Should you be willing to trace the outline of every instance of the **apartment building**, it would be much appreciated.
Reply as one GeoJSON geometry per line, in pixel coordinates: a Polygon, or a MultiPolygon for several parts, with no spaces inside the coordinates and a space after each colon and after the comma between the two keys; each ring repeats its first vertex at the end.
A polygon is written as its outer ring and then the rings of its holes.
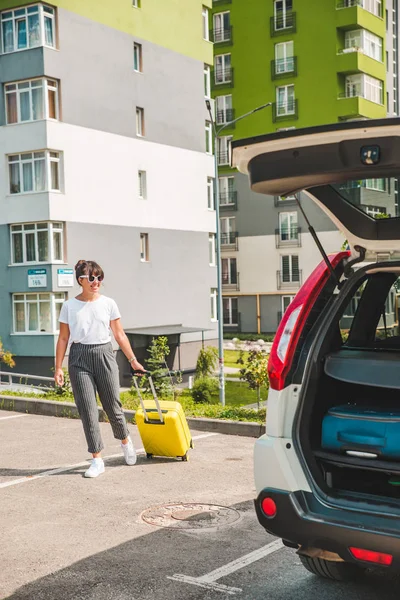
{"type": "MultiPolygon", "coordinates": [[[[215,217],[212,194],[214,172],[212,148],[207,145],[209,125],[205,105],[205,74],[209,72],[214,57],[207,24],[212,0],[193,0],[184,4],[169,0],[159,3],[152,0],[96,0],[23,3],[13,0],[1,0],[0,109],[0,313],[0,335],[5,346],[15,354],[17,372],[52,375],[60,309],[64,300],[79,293],[72,270],[78,259],[94,259],[102,265],[106,274],[103,293],[115,298],[121,310],[123,325],[139,357],[145,357],[145,349],[154,335],[166,334],[172,346],[171,363],[182,369],[193,367],[201,343],[216,338],[216,266],[210,249],[215,241],[215,217]]],[[[125,360],[120,360],[122,382],[129,382],[129,371],[125,360]]]]}
{"type": "MultiPolygon", "coordinates": [[[[230,140],[354,119],[382,118],[398,114],[398,0],[275,0],[265,1],[214,0],[211,22],[215,64],[212,79],[212,95],[215,100],[217,125],[221,126],[270,101],[272,105],[224,129],[219,139],[217,148],[219,168],[224,328],[226,332],[274,332],[284,312],[302,283],[321,259],[299,206],[304,210],[327,252],[339,251],[344,241],[343,236],[305,194],[284,198],[258,195],[249,190],[247,177],[230,168],[230,140]]],[[[398,213],[397,180],[368,180],[344,186],[342,192],[372,216],[398,213]]]]}

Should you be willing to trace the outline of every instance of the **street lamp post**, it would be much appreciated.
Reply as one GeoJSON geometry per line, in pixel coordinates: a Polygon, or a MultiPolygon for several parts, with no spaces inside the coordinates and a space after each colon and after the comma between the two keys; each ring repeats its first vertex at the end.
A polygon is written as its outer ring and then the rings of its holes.
{"type": "Polygon", "coordinates": [[[273,104],[270,102],[260,106],[226,123],[217,129],[212,113],[211,102],[206,99],[206,106],[209,113],[214,139],[214,157],[215,177],[214,188],[216,221],[216,249],[217,271],[217,306],[218,328],[218,345],[219,367],[219,399],[221,404],[225,407],[225,389],[224,366],[223,339],[223,309],[222,286],[221,248],[220,221],[219,198],[219,184],[218,163],[217,148],[219,135],[224,129],[245,118],[273,104]]]}

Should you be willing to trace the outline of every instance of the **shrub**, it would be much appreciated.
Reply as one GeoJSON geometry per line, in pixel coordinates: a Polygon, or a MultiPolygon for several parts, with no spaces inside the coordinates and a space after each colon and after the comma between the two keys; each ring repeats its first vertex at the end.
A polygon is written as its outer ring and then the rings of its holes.
{"type": "Polygon", "coordinates": [[[266,342],[273,342],[274,338],[274,334],[267,334],[263,333],[259,334],[251,333],[224,333],[224,340],[232,340],[237,339],[241,341],[256,341],[262,339],[266,342]]]}
{"type": "Polygon", "coordinates": [[[209,377],[213,375],[216,369],[218,361],[218,352],[217,347],[209,346],[201,349],[198,356],[196,367],[196,378],[202,378],[209,377]]]}
{"type": "Polygon", "coordinates": [[[213,395],[217,394],[219,389],[219,384],[217,379],[210,377],[202,377],[196,379],[192,388],[191,393],[193,399],[195,403],[204,403],[208,404],[212,403],[213,395]]]}

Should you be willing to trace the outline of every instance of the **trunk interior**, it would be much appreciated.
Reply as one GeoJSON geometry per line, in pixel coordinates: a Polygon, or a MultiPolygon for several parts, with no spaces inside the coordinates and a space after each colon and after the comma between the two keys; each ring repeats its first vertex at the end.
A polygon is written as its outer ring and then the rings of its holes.
{"type": "Polygon", "coordinates": [[[342,303],[323,338],[311,367],[310,375],[303,400],[300,424],[300,444],[307,462],[316,482],[326,494],[353,497],[357,495],[364,500],[368,498],[398,500],[400,509],[400,332],[398,318],[398,290],[400,286],[399,270],[354,276],[355,283],[342,299],[342,303]],[[338,430],[331,439],[335,438],[332,447],[325,440],[333,420],[338,430]],[[379,434],[374,431],[376,424],[374,420],[377,413],[382,420],[379,434]],[[356,415],[350,424],[345,411],[350,411],[356,415]]]}

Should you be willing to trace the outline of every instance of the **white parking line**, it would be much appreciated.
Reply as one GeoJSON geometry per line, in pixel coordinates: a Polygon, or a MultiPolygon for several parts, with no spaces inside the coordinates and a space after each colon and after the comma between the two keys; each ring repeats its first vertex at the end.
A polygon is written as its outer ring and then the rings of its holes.
{"type": "Polygon", "coordinates": [[[30,416],[27,414],[20,414],[16,415],[13,415],[4,417],[0,417],[0,420],[3,420],[17,418],[25,417],[30,416]]]}
{"type": "Polygon", "coordinates": [[[197,578],[180,574],[166,577],[171,580],[198,586],[206,589],[223,592],[229,595],[234,595],[242,592],[241,588],[232,587],[217,583],[215,582],[220,578],[225,577],[236,571],[245,567],[283,548],[283,544],[281,540],[277,540],[265,546],[227,564],[203,576],[197,578]]]}
{"type": "MultiPolygon", "coordinates": [[[[80,463],[75,464],[49,470],[30,476],[26,476],[22,478],[6,482],[0,483],[0,489],[29,482],[45,477],[56,474],[70,471],[80,467],[88,466],[89,459],[80,463]]],[[[205,433],[197,436],[191,437],[193,441],[219,435],[218,433],[205,433]]],[[[122,456],[119,452],[118,454],[115,454],[103,457],[104,462],[105,461],[122,456]]],[[[140,448],[136,450],[138,454],[145,452],[144,448],[140,448]]]]}

